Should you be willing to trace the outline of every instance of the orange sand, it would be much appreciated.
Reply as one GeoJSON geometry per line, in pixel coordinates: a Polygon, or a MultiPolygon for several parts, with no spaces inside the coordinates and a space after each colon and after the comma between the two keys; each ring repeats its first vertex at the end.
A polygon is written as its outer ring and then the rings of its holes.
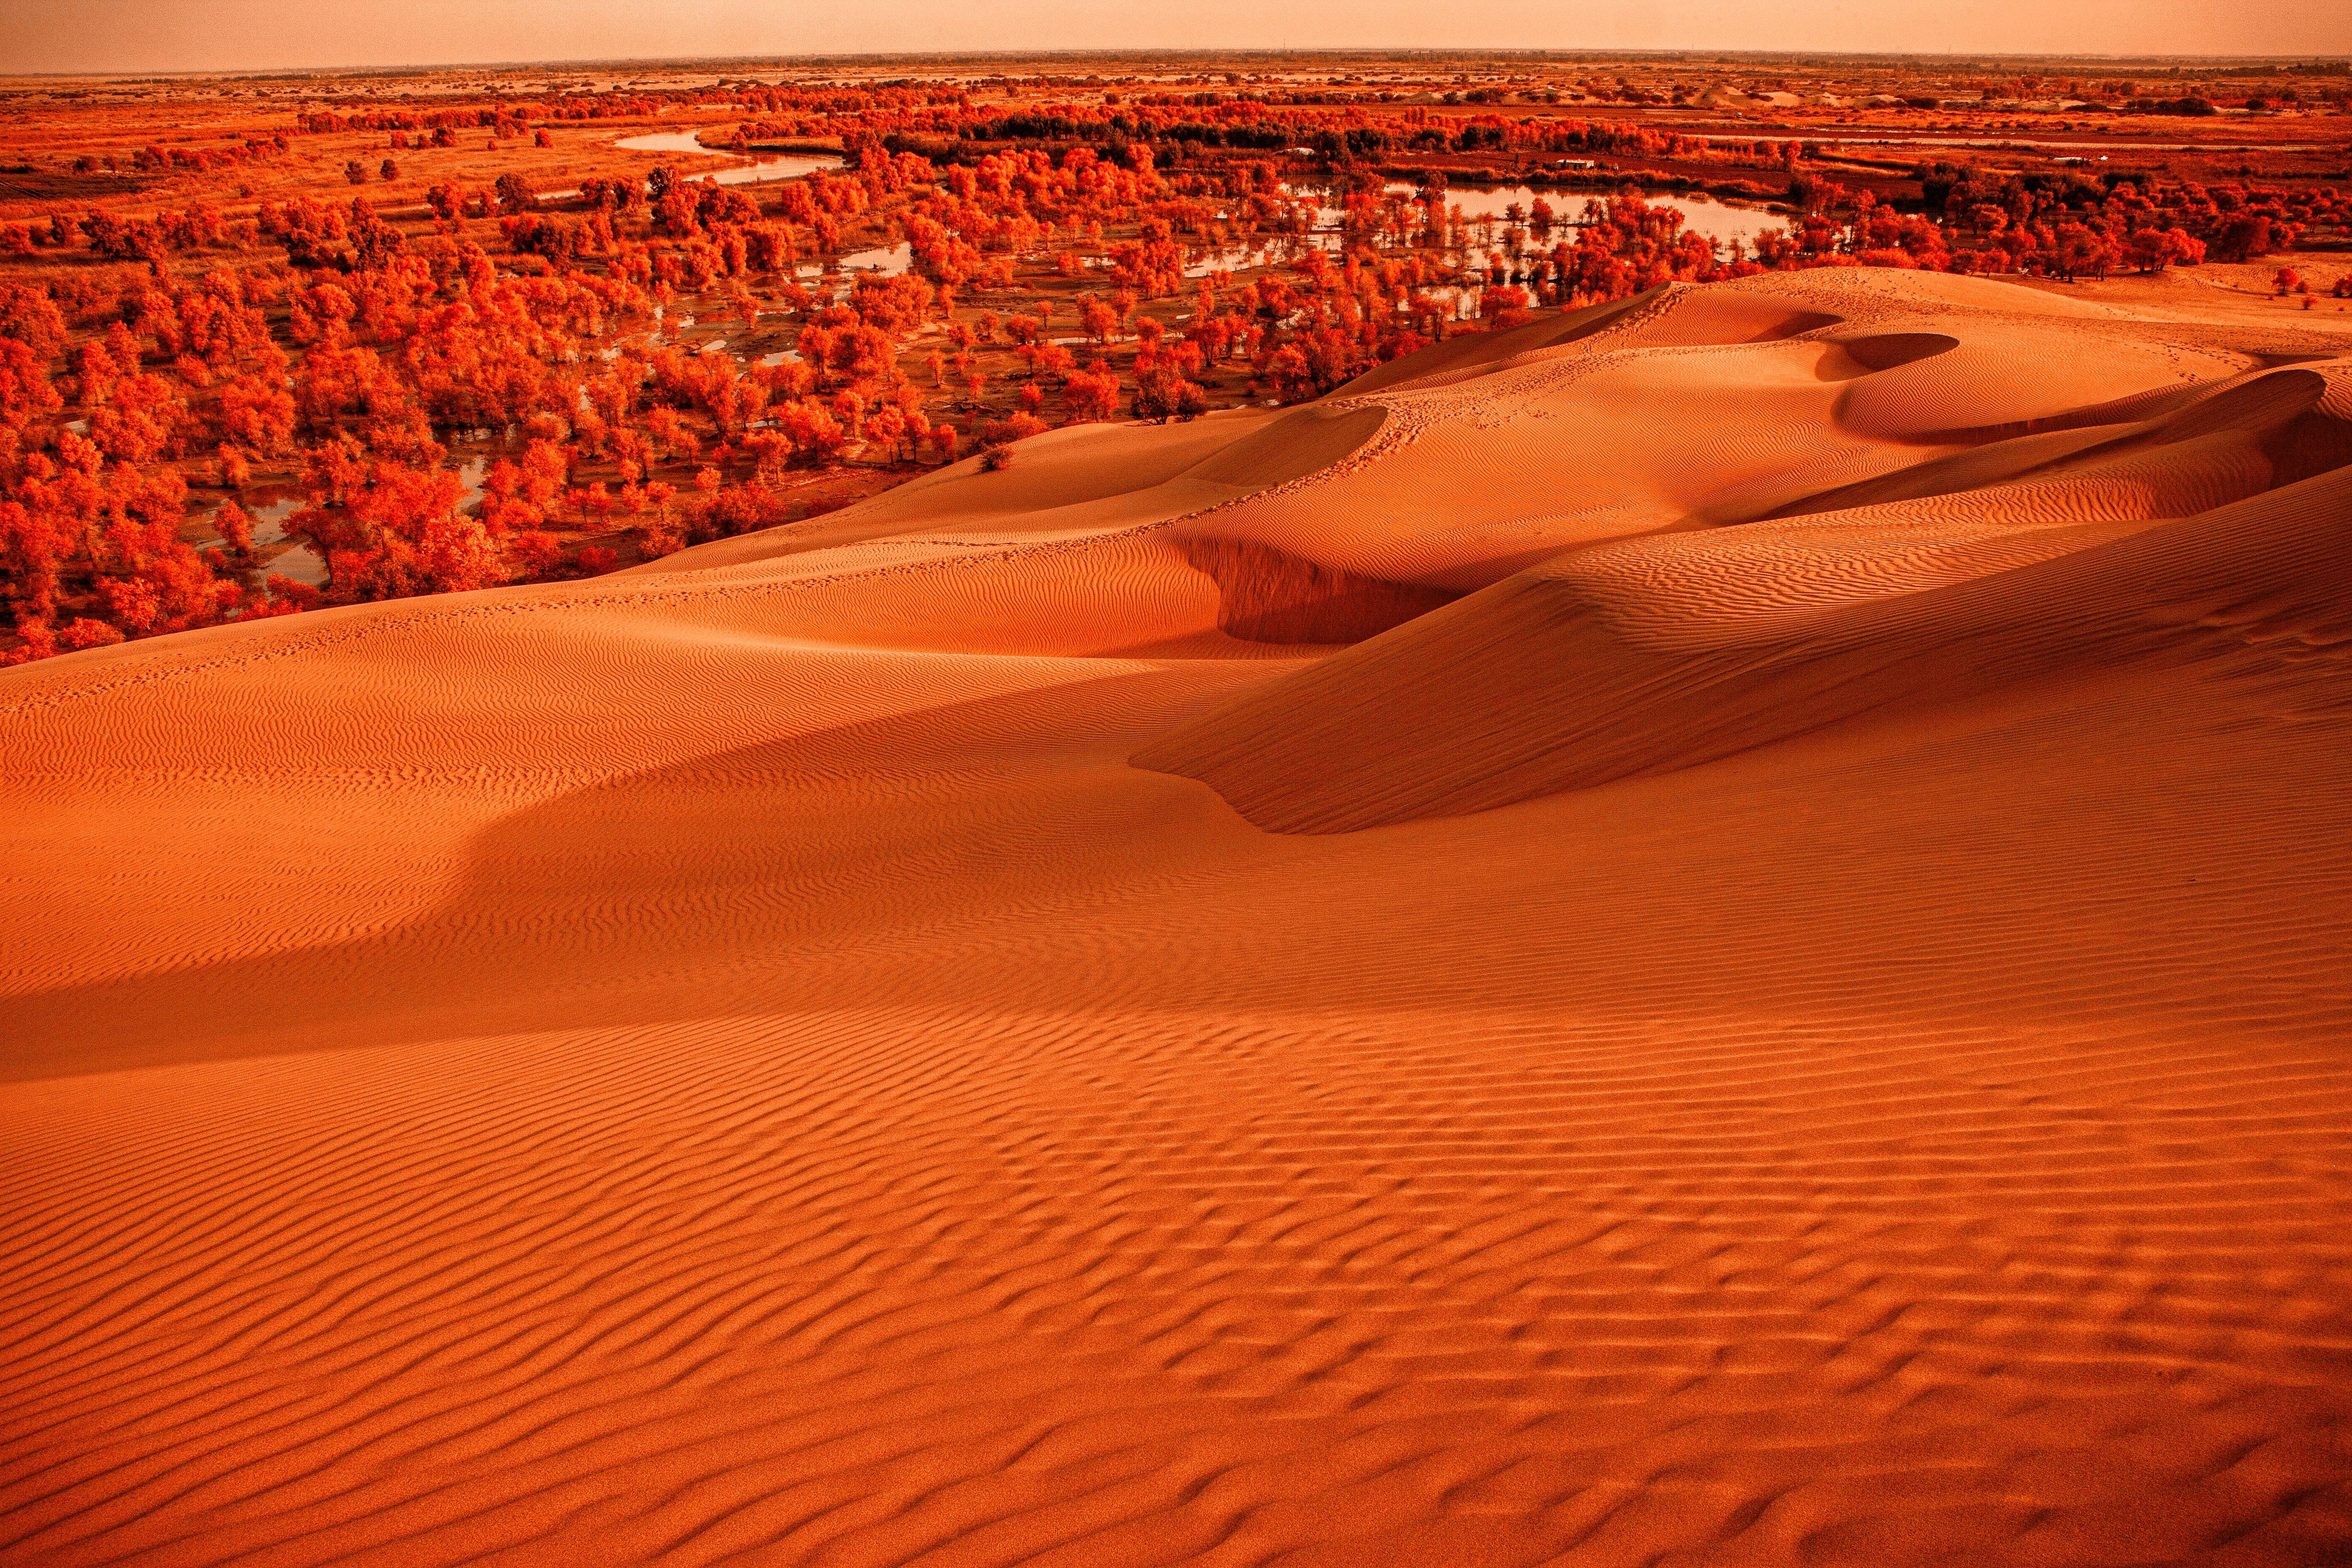
{"type": "Polygon", "coordinates": [[[1872,1564],[2326,1563],[2352,1545],[2352,364],[2315,332],[2165,319],[1971,279],[1839,270],[1690,289],[1442,346],[1307,409],[1041,437],[1003,474],[961,466],[804,529],[725,542],[605,580],[331,611],[73,655],[0,676],[0,1560],[28,1563],[1872,1564]]]}

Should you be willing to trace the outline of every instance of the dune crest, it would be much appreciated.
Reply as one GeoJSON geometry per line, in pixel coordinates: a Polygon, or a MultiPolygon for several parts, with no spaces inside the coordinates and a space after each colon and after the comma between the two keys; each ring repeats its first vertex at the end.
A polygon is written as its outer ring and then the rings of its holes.
{"type": "MultiPolygon", "coordinates": [[[[1135,753],[1137,765],[1203,780],[1259,826],[1324,833],[1465,812],[1691,765],[1881,712],[1902,715],[2097,667],[2154,640],[2153,657],[2180,658],[2179,639],[2164,637],[2198,595],[2284,595],[2318,614],[2352,584],[2339,529],[2343,486],[2303,483],[2352,465],[2352,368],[2249,368],[2203,383],[2161,384],[2073,408],[1919,434],[1924,414],[2000,412],[2017,402],[2021,342],[2045,332],[2036,311],[1983,311],[1976,332],[1891,331],[1883,307],[1850,308],[1811,331],[1825,346],[1813,374],[1840,387],[1828,405],[1779,401],[1792,447],[1810,423],[1852,432],[1875,426],[1903,446],[1942,445],[1940,454],[1803,495],[1801,468],[1767,481],[1802,498],[1752,510],[1726,498],[1755,491],[1753,479],[1727,485],[1663,532],[1635,529],[1555,556],[1454,607],[1234,700],[1135,753]],[[2167,519],[2185,520],[2147,544],[2167,570],[2125,588],[2108,580],[2135,553],[2117,538],[2167,519]]],[[[1628,333],[1619,354],[1640,363],[1678,297],[1663,291],[1642,310],[1620,309],[1595,326],[1628,333]]],[[[2182,345],[2117,335],[2099,371],[2135,384],[2182,345]]],[[[1512,353],[1454,373],[1504,383],[1529,359],[1512,353]]],[[[2045,408],[2053,392],[2095,389],[2041,373],[2024,403],[2045,408]]],[[[1686,479],[1694,466],[1685,454],[1658,454],[1655,483],[1686,479]]],[[[1614,483],[1638,482],[1639,458],[1620,450],[1614,483]]],[[[1709,300],[1703,317],[1737,317],[1709,300]]]]}

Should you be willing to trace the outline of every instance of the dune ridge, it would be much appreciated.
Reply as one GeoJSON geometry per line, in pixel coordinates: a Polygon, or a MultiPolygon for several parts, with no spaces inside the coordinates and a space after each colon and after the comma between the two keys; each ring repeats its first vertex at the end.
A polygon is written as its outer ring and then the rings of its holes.
{"type": "Polygon", "coordinates": [[[2304,427],[2330,382],[2310,370],[2273,371],[2109,438],[2092,451],[2110,473],[2152,442],[2165,454],[2233,436],[2245,461],[2200,496],[2193,460],[2174,457],[2134,505],[2103,509],[2097,489],[2076,488],[2049,506],[2018,482],[1953,496],[1958,474],[1906,485],[1906,470],[1832,495],[1864,505],[1802,509],[1809,524],[1662,535],[1581,552],[1250,695],[1136,753],[1138,764],[1203,779],[1261,827],[1344,832],[1420,816],[1479,811],[1546,794],[1690,766],[1871,714],[1907,717],[2038,680],[2074,679],[2122,663],[2217,658],[2221,643],[2295,637],[2332,658],[2352,626],[2352,423],[2322,415],[2304,427]],[[2112,524],[2161,517],[2184,490],[2213,507],[2115,539],[2112,524]],[[1906,507],[1864,498],[1889,494],[1944,504],[1906,507]]]}
{"type": "Polygon", "coordinates": [[[588,583],[357,607],[71,654],[0,676],[0,1553],[11,1564],[860,1563],[2323,1563],[2352,1547],[2352,448],[2342,339],[2140,317],[1979,279],[1846,269],[1688,289],[1449,342],[1304,409],[1052,435],[826,517],[588,583]]]}

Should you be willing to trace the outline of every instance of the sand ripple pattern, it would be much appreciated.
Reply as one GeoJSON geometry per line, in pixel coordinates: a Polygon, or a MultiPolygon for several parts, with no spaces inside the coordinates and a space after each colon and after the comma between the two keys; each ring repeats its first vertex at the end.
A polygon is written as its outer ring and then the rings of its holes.
{"type": "Polygon", "coordinates": [[[0,677],[0,1556],[23,1565],[1271,1564],[2323,1564],[2352,1552],[2352,395],[2338,365],[2264,369],[2278,341],[2124,316],[1976,280],[1844,271],[1685,289],[1464,345],[1307,411],[1050,437],[1003,474],[948,473],[855,510],[596,583],[357,608],[68,656],[0,677]]]}

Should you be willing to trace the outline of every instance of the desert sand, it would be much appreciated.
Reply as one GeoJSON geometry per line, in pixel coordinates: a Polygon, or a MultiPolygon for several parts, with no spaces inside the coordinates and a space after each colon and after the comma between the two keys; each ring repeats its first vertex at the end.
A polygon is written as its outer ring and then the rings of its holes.
{"type": "Polygon", "coordinates": [[[0,678],[0,1555],[12,1564],[869,1563],[2323,1563],[2352,1544],[2352,340],[2285,324],[2183,319],[1974,279],[1846,268],[1685,287],[1439,345],[1307,406],[1036,437],[1002,473],[962,463],[845,511],[593,581],[337,609],[71,654],[0,678]]]}

